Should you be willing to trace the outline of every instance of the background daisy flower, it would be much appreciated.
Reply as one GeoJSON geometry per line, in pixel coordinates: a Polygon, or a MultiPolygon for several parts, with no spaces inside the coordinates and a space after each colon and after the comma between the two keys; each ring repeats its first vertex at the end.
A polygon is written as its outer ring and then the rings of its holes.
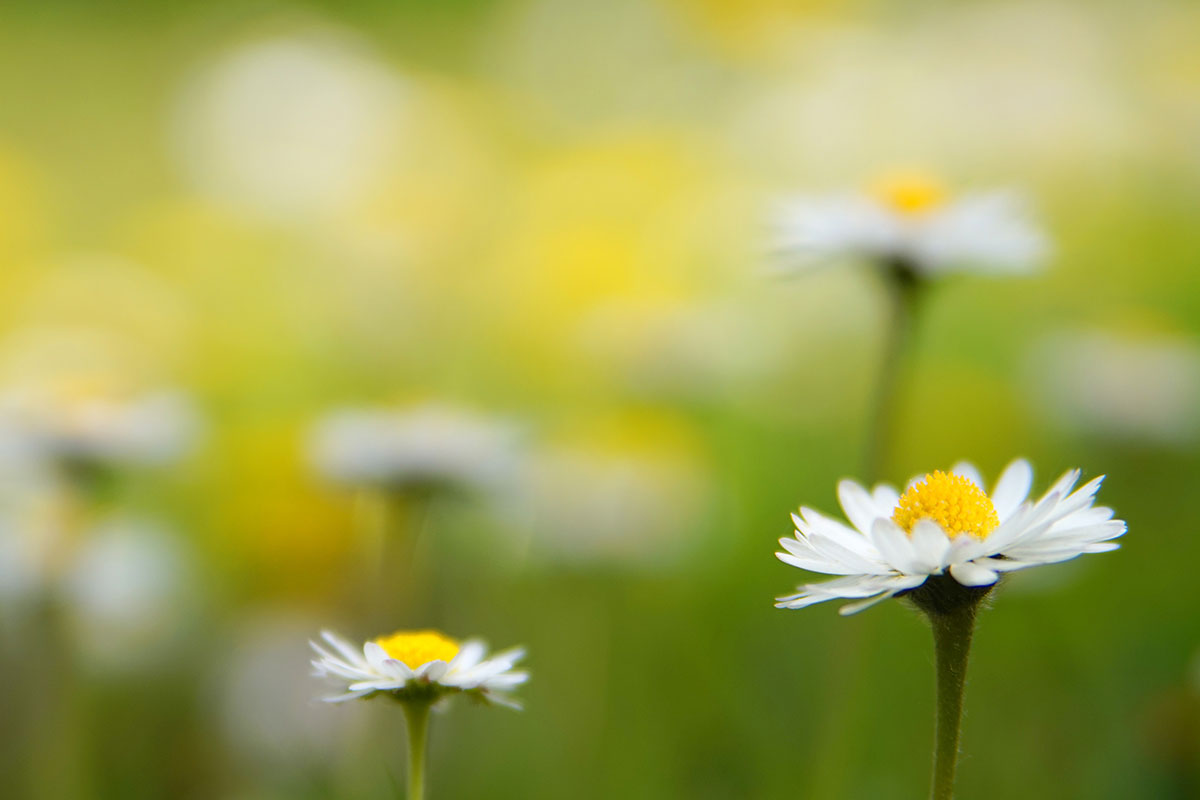
{"type": "Polygon", "coordinates": [[[326,630],[321,636],[333,651],[315,642],[310,644],[320,657],[312,661],[317,677],[327,677],[345,683],[346,693],[325,698],[330,703],[387,694],[399,702],[404,711],[408,733],[408,788],[406,796],[410,800],[425,800],[425,765],[430,713],[433,706],[451,695],[463,694],[481,701],[521,708],[507,692],[528,680],[528,673],[514,670],[513,666],[525,653],[515,648],[487,659],[484,644],[474,640],[460,643],[436,631],[402,631],[366,642],[361,650],[326,630]]]}
{"type": "Polygon", "coordinates": [[[865,191],[795,197],[783,203],[775,216],[778,255],[786,270],[805,270],[844,260],[864,260],[903,268],[919,276],[933,276],[950,272],[1025,273],[1039,265],[1048,246],[1044,236],[1030,219],[1021,196],[1009,191],[974,192],[955,196],[936,178],[917,171],[885,175],[865,191]]]}
{"type": "Polygon", "coordinates": [[[483,643],[477,640],[469,640],[461,644],[435,631],[404,631],[367,641],[360,649],[333,633],[324,630],[322,637],[326,645],[310,642],[319,657],[312,661],[316,676],[345,683],[346,692],[325,698],[328,702],[340,702],[389,692],[402,701],[412,698],[438,699],[455,694],[464,694],[484,701],[520,709],[520,705],[508,692],[529,680],[529,673],[512,668],[525,655],[521,648],[508,650],[489,658],[483,643]]]}
{"type": "Polygon", "coordinates": [[[494,486],[513,467],[516,457],[515,434],[509,425],[456,408],[435,404],[427,404],[409,408],[385,409],[347,409],[333,412],[317,424],[312,436],[311,451],[317,470],[331,480],[348,485],[392,489],[444,487],[478,489],[494,486]]]}
{"type": "Polygon", "coordinates": [[[996,583],[1002,573],[1071,559],[1085,553],[1106,552],[1119,546],[1110,541],[1126,532],[1125,522],[1113,519],[1113,509],[1092,505],[1103,477],[1097,477],[1075,490],[1081,471],[1069,470],[1037,500],[1028,499],[1033,477],[1029,462],[1016,459],[1004,471],[988,495],[977,468],[962,461],[949,472],[936,471],[911,482],[902,495],[886,483],[869,490],[851,479],[838,484],[838,498],[850,525],[825,516],[805,506],[793,517],[797,537],[780,539],[783,550],[776,555],[783,562],[805,570],[843,576],[829,581],[802,585],[796,593],[778,598],[779,608],[800,608],[833,599],[855,599],[840,612],[849,615],[883,600],[916,589],[933,576],[948,575],[963,587],[988,587],[996,583]]]}

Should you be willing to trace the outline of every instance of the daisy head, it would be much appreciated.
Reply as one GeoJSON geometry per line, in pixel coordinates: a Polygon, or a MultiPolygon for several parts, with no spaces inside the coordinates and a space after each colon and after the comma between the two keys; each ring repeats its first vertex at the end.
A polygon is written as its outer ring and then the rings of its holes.
{"type": "Polygon", "coordinates": [[[18,453],[32,463],[82,464],[102,466],[162,466],[180,459],[194,443],[200,428],[198,415],[189,399],[182,393],[170,389],[137,394],[125,391],[107,376],[68,376],[55,380],[11,387],[0,394],[0,448],[7,453],[18,453]]]}
{"type": "Polygon", "coordinates": [[[327,678],[343,685],[345,692],[325,698],[329,703],[386,694],[400,701],[436,701],[455,694],[465,694],[477,700],[519,708],[519,703],[508,693],[528,680],[529,673],[512,668],[525,655],[522,649],[513,649],[487,658],[484,644],[476,640],[469,640],[461,643],[436,631],[403,631],[373,639],[359,647],[326,630],[322,635],[323,643],[309,642],[318,657],[312,660],[315,676],[327,678]]]}
{"type": "Polygon", "coordinates": [[[849,479],[838,484],[838,498],[849,524],[804,507],[795,515],[796,537],[780,539],[783,550],[776,556],[785,563],[808,571],[840,576],[828,581],[803,585],[796,593],[778,599],[777,608],[800,608],[833,599],[854,600],[840,610],[846,615],[891,597],[911,594],[919,604],[981,597],[1006,572],[1072,559],[1080,555],[1117,549],[1113,540],[1126,532],[1125,522],[1113,519],[1113,509],[1093,505],[1102,476],[1075,489],[1081,471],[1069,470],[1038,499],[1029,499],[1033,473],[1028,461],[1016,460],[1005,469],[989,494],[976,467],[962,461],[948,472],[936,471],[911,481],[903,494],[885,483],[870,490],[849,479]]]}
{"type": "Polygon", "coordinates": [[[884,174],[863,190],[826,195],[793,197],[780,207],[775,218],[776,244],[784,267],[789,271],[803,270],[841,261],[863,260],[922,277],[954,272],[1021,273],[1032,271],[1041,261],[1047,247],[1043,234],[1030,220],[1020,198],[1011,192],[998,191],[955,194],[937,177],[928,173],[912,170],[884,174]]]}
{"type": "Polygon", "coordinates": [[[495,486],[510,472],[517,459],[516,437],[510,425],[452,407],[428,404],[408,408],[386,409],[346,409],[334,412],[322,420],[313,431],[311,450],[316,467],[326,478],[346,485],[401,490],[446,488],[485,489],[495,486]]]}

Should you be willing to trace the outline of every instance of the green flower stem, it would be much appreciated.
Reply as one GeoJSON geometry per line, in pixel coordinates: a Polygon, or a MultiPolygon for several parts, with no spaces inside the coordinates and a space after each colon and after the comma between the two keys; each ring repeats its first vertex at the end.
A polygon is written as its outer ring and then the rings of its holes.
{"type": "Polygon", "coordinates": [[[878,481],[887,465],[894,431],[894,417],[902,382],[902,376],[925,284],[913,269],[905,263],[897,262],[890,265],[885,274],[891,309],[884,352],[876,385],[870,434],[867,440],[863,467],[865,479],[870,482],[878,481]]]}
{"type": "Polygon", "coordinates": [[[413,699],[402,703],[406,718],[408,737],[408,785],[407,800],[425,800],[425,769],[429,722],[432,702],[424,699],[413,699]]]}
{"type": "Polygon", "coordinates": [[[952,800],[958,755],[965,683],[970,647],[975,625],[976,603],[969,603],[948,611],[928,613],[935,641],[937,680],[937,707],[931,800],[952,800]]]}

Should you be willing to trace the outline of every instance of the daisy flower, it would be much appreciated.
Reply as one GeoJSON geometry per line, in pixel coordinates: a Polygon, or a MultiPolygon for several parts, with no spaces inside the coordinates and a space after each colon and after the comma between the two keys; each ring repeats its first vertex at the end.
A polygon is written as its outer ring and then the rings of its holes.
{"type": "Polygon", "coordinates": [[[903,494],[883,483],[870,490],[849,479],[838,484],[838,497],[849,524],[825,516],[807,507],[793,517],[797,537],[780,539],[779,560],[801,569],[843,577],[803,586],[794,594],[778,598],[777,608],[801,608],[829,600],[854,599],[840,611],[848,615],[891,597],[915,591],[937,576],[947,576],[958,586],[974,589],[993,586],[1003,573],[1117,549],[1113,540],[1126,532],[1125,522],[1113,519],[1113,509],[1093,505],[1102,477],[1098,477],[1075,489],[1081,471],[1069,470],[1037,500],[1028,499],[1033,477],[1029,462],[1017,459],[1005,469],[989,495],[977,468],[963,461],[949,472],[935,471],[911,482],[903,494]]]}
{"type": "Polygon", "coordinates": [[[321,421],[314,430],[311,442],[312,459],[320,473],[334,481],[350,485],[392,489],[442,487],[485,488],[493,486],[510,471],[516,458],[514,431],[504,424],[452,407],[427,404],[407,409],[347,409],[334,412],[321,421]]]}
{"type": "Polygon", "coordinates": [[[324,698],[331,703],[386,694],[400,703],[405,714],[408,733],[408,799],[425,800],[425,764],[431,708],[443,699],[461,693],[480,701],[521,708],[508,692],[528,680],[528,673],[512,669],[525,653],[519,648],[487,658],[483,643],[473,640],[460,643],[436,631],[402,631],[366,642],[360,649],[328,631],[321,633],[326,645],[309,642],[318,655],[312,662],[316,676],[330,678],[345,684],[345,693],[324,698]]]}
{"type": "Polygon", "coordinates": [[[199,431],[199,417],[190,400],[179,391],[163,390],[137,395],[125,395],[86,378],[78,381],[65,380],[50,384],[14,387],[0,394],[0,450],[10,456],[22,456],[29,462],[85,463],[109,466],[160,466],[179,460],[193,444],[199,431]]]}
{"type": "Polygon", "coordinates": [[[805,270],[844,260],[863,260],[901,269],[917,277],[942,275],[954,271],[1001,274],[1026,273],[1036,268],[1048,247],[1042,232],[1031,222],[1019,196],[1007,191],[968,193],[955,197],[937,178],[920,172],[897,172],[883,176],[865,191],[818,196],[799,196],[783,203],[775,218],[778,251],[788,270],[805,270]]]}
{"type": "Polygon", "coordinates": [[[514,649],[489,657],[482,641],[470,640],[460,643],[436,631],[402,631],[368,641],[360,648],[325,630],[322,635],[325,644],[310,642],[319,657],[312,661],[315,676],[328,678],[345,684],[345,692],[325,698],[329,703],[388,694],[401,701],[433,702],[455,694],[464,694],[475,699],[520,709],[520,704],[508,693],[529,679],[528,672],[514,670],[514,666],[524,655],[523,649],[514,649]]]}
{"type": "Polygon", "coordinates": [[[894,596],[905,595],[928,617],[934,638],[937,682],[932,791],[933,800],[953,799],[967,668],[976,615],[982,600],[1004,572],[1068,560],[1085,553],[1104,552],[1118,547],[1111,540],[1124,534],[1126,526],[1110,509],[1093,505],[1102,477],[1075,488],[1080,470],[1069,470],[1037,500],[1028,500],[1033,472],[1027,461],[1017,459],[1004,470],[989,496],[977,469],[963,461],[949,472],[935,471],[911,482],[902,494],[884,483],[869,491],[854,481],[842,480],[837,491],[849,525],[803,507],[794,518],[798,537],[781,539],[784,551],[776,554],[782,561],[805,570],[843,576],[826,582],[803,585],[796,594],[777,599],[778,608],[801,608],[831,599],[853,599],[840,612],[847,615],[894,596]]]}

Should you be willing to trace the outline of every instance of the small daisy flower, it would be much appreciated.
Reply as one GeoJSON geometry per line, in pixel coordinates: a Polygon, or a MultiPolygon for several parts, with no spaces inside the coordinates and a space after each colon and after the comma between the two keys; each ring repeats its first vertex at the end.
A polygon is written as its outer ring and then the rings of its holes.
{"type": "Polygon", "coordinates": [[[891,597],[914,591],[935,576],[949,576],[956,585],[973,589],[993,586],[1004,572],[1069,560],[1083,554],[1110,551],[1119,546],[1111,540],[1125,534],[1126,523],[1113,519],[1112,509],[1092,504],[1103,477],[1098,477],[1075,489],[1081,471],[1069,470],[1037,500],[1027,499],[1032,485],[1032,469],[1026,460],[1016,460],[1005,469],[989,495],[977,469],[962,461],[949,472],[936,471],[910,483],[903,495],[884,483],[870,490],[849,479],[838,484],[838,498],[850,525],[803,507],[793,518],[797,537],[780,539],[784,551],[776,554],[785,563],[808,571],[843,576],[826,582],[803,585],[795,594],[778,598],[777,608],[801,608],[828,600],[849,599],[856,601],[841,608],[841,614],[851,614],[891,597]]]}
{"type": "Polygon", "coordinates": [[[452,407],[428,404],[408,409],[348,409],[332,413],[318,424],[312,436],[311,447],[314,462],[318,470],[329,479],[349,485],[390,489],[453,487],[480,489],[493,486],[508,474],[516,457],[514,431],[505,424],[452,407]]]}
{"type": "Polygon", "coordinates": [[[1038,266],[1048,247],[1044,236],[1030,220],[1019,196],[1005,191],[969,193],[956,197],[936,178],[919,172],[898,172],[883,176],[864,192],[795,197],[781,206],[775,219],[779,253],[787,270],[805,270],[844,260],[864,260],[904,270],[916,276],[935,276],[957,271],[1000,274],[1026,273],[1038,266]]]}
{"type": "Polygon", "coordinates": [[[160,466],[179,460],[194,443],[200,428],[199,418],[190,400],[179,391],[163,390],[139,394],[129,394],[114,390],[104,382],[84,377],[78,380],[67,379],[46,384],[15,387],[0,394],[0,449],[9,454],[20,454],[32,462],[86,463],[108,466],[160,466]]]}
{"type": "Polygon", "coordinates": [[[521,705],[510,695],[510,691],[529,680],[528,672],[514,670],[514,666],[524,655],[523,649],[512,649],[488,658],[483,642],[472,640],[460,643],[436,631],[402,631],[368,641],[360,649],[330,632],[321,633],[325,644],[310,642],[319,657],[312,661],[316,677],[326,677],[345,683],[346,692],[325,698],[330,703],[387,694],[402,702],[431,702],[456,694],[464,694],[475,699],[519,709],[521,705]]]}

